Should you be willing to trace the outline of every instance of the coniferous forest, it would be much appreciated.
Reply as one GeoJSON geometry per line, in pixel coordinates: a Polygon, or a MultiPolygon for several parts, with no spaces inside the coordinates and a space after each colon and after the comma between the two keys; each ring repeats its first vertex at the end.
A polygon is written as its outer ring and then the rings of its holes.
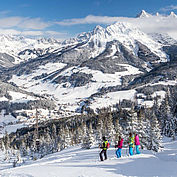
{"type": "Polygon", "coordinates": [[[79,115],[41,123],[40,122],[37,129],[36,125],[26,128],[19,129],[16,133],[7,134],[2,138],[0,146],[6,153],[6,158],[12,158],[11,156],[17,157],[18,161],[24,156],[34,159],[41,158],[47,154],[53,153],[64,149],[71,146],[79,145],[83,148],[89,149],[92,147],[98,147],[104,135],[109,141],[111,146],[114,146],[117,142],[120,135],[124,140],[124,147],[128,147],[127,140],[130,132],[139,134],[142,150],[143,148],[158,152],[161,147],[162,149],[161,142],[163,135],[175,139],[175,135],[177,134],[177,106],[176,102],[177,100],[176,87],[170,87],[168,90],[163,101],[159,105],[158,97],[155,98],[153,107],[149,108],[145,106],[140,106],[135,102],[131,102],[127,105],[122,102],[107,108],[97,109],[96,113],[89,109],[86,115],[86,113],[79,115]]]}

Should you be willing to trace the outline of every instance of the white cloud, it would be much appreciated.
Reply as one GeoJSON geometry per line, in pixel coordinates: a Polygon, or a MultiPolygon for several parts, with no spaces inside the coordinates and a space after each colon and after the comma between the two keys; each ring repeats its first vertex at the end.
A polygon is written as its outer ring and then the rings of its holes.
{"type": "Polygon", "coordinates": [[[1,18],[0,21],[0,27],[3,28],[15,27],[19,25],[19,24],[25,19],[21,17],[8,17],[4,18],[1,18]]]}
{"type": "Polygon", "coordinates": [[[18,26],[18,27],[26,29],[44,29],[49,26],[51,25],[47,22],[43,22],[40,18],[25,18],[25,19],[21,21],[21,22],[18,26]]]}
{"type": "Polygon", "coordinates": [[[0,11],[0,15],[6,15],[10,13],[10,11],[8,10],[4,11],[0,11]]]}
{"type": "Polygon", "coordinates": [[[0,35],[16,35],[31,36],[40,36],[44,35],[45,32],[41,31],[23,31],[11,29],[0,29],[0,35]]]}
{"type": "Polygon", "coordinates": [[[47,31],[33,30],[29,30],[23,31],[11,29],[1,29],[0,27],[0,35],[20,35],[24,36],[41,37],[45,36],[48,37],[54,37],[58,39],[62,40],[66,39],[68,34],[67,33],[63,33],[55,31],[47,31]]]}
{"type": "Polygon", "coordinates": [[[119,21],[117,20],[121,17],[115,17],[103,16],[99,16],[89,15],[84,18],[80,18],[68,19],[58,22],[55,23],[60,25],[67,26],[72,25],[83,24],[99,24],[97,23],[106,24],[110,24],[114,22],[119,21]]]}
{"type": "Polygon", "coordinates": [[[67,33],[63,33],[55,31],[46,31],[47,34],[52,35],[63,35],[67,33]]]}
{"type": "MultiPolygon", "coordinates": [[[[86,24],[104,24],[108,25],[117,22],[128,22],[133,24],[139,28],[143,31],[147,33],[155,33],[153,32],[162,33],[167,33],[174,38],[177,39],[177,33],[176,29],[177,23],[177,18],[174,16],[168,16],[166,17],[161,15],[155,16],[150,16],[147,18],[135,18],[121,17],[99,16],[89,15],[84,18],[64,19],[66,20],[55,22],[46,22],[44,21],[40,18],[18,17],[12,17],[0,18],[0,34],[24,35],[27,36],[46,36],[59,38],[64,39],[71,37],[69,34],[57,32],[57,31],[48,30],[48,27],[50,27],[53,25],[69,26],[73,25],[86,24]]],[[[177,6],[173,6],[174,9],[177,6]]]]}
{"type": "Polygon", "coordinates": [[[167,12],[165,11],[177,10],[177,4],[176,6],[172,5],[159,9],[162,11],[167,12]]]}
{"type": "Polygon", "coordinates": [[[49,22],[45,22],[43,21],[39,18],[35,18],[21,17],[8,17],[4,18],[0,18],[0,26],[1,28],[5,28],[16,27],[24,29],[44,29],[49,26],[50,26],[49,22]]]}
{"type": "Polygon", "coordinates": [[[44,35],[44,32],[42,31],[22,31],[20,34],[24,36],[40,36],[44,35]]]}
{"type": "Polygon", "coordinates": [[[90,15],[84,18],[72,19],[67,19],[56,23],[59,25],[67,26],[71,25],[86,24],[111,24],[117,22],[125,22],[132,23],[143,31],[147,33],[155,33],[153,32],[160,33],[167,33],[173,37],[173,38],[177,39],[177,33],[176,29],[177,25],[177,18],[173,17],[164,16],[160,15],[156,16],[152,16],[145,18],[137,18],[119,17],[100,16],[96,16],[90,15]]]}
{"type": "Polygon", "coordinates": [[[20,35],[21,33],[22,32],[12,29],[0,29],[0,34],[3,35],[20,35]]]}

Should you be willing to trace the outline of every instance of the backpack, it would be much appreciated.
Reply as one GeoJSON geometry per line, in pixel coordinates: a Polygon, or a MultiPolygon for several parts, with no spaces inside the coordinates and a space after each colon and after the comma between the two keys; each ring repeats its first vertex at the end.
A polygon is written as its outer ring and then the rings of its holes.
{"type": "Polygon", "coordinates": [[[110,148],[110,144],[111,143],[107,142],[107,149],[110,148]]]}
{"type": "Polygon", "coordinates": [[[110,148],[110,144],[107,140],[105,143],[107,149],[110,148]]]}

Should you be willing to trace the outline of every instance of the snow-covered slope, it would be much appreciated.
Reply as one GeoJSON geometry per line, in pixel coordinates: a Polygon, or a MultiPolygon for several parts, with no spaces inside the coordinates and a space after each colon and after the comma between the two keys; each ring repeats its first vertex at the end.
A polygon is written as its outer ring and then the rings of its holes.
{"type": "Polygon", "coordinates": [[[149,34],[152,38],[154,40],[157,42],[162,44],[163,45],[173,45],[177,44],[177,41],[169,36],[168,34],[153,33],[152,33],[150,34],[149,34]]]}
{"type": "Polygon", "coordinates": [[[131,176],[146,177],[154,176],[163,177],[175,177],[177,173],[177,167],[176,169],[177,159],[177,141],[172,141],[168,139],[163,143],[164,147],[164,150],[158,153],[153,153],[147,150],[141,150],[141,155],[135,155],[131,157],[127,155],[129,149],[123,148],[122,153],[122,158],[118,159],[115,156],[115,149],[111,147],[108,151],[108,161],[99,162],[99,149],[95,148],[88,150],[84,150],[79,147],[73,147],[51,155],[49,155],[41,159],[34,161],[27,161],[19,167],[13,168],[12,166],[12,162],[8,163],[3,161],[4,156],[1,152],[0,159],[0,173],[1,177],[55,177],[53,176],[61,177],[96,177],[100,176],[105,177],[109,176],[114,177],[126,177],[131,176]]]}
{"type": "MultiPolygon", "coordinates": [[[[52,64],[53,63],[49,63],[44,66],[41,66],[41,69],[30,75],[16,76],[14,75],[12,79],[9,81],[16,83],[19,87],[24,88],[30,92],[34,92],[38,94],[43,94],[54,95],[55,98],[59,104],[64,106],[65,104],[69,104],[67,108],[71,110],[69,111],[75,111],[85,98],[89,97],[93,94],[97,92],[100,88],[105,87],[120,85],[121,85],[121,78],[122,76],[140,74],[141,72],[136,68],[132,66],[128,65],[119,65],[122,66],[126,69],[124,72],[117,72],[114,74],[107,74],[97,70],[91,70],[86,67],[71,67],[56,75],[57,74],[55,74],[55,78],[49,82],[43,82],[43,79],[37,79],[39,80],[32,79],[40,75],[45,72],[46,74],[48,69],[50,76],[50,73],[54,73],[58,70],[59,69],[64,67],[65,65],[61,63],[56,64],[58,63],[52,64]],[[91,74],[92,76],[91,80],[87,83],[82,86],[76,86],[72,85],[72,82],[67,81],[63,83],[64,82],[62,82],[58,84],[52,83],[52,81],[59,77],[70,77],[70,79],[73,74],[79,74],[78,73],[85,74],[84,73],[88,75],[91,74]],[[56,66],[52,69],[52,66],[56,66]]],[[[78,82],[73,80],[73,83],[73,84],[78,82]]]]}
{"type": "Polygon", "coordinates": [[[35,58],[40,55],[45,54],[45,53],[50,51],[51,52],[57,48],[59,48],[61,45],[62,44],[58,41],[54,39],[47,39],[43,38],[37,39],[20,36],[4,35],[0,35],[0,53],[5,53],[13,57],[14,57],[15,61],[11,63],[17,64],[23,61],[27,60],[31,58],[35,58]]]}

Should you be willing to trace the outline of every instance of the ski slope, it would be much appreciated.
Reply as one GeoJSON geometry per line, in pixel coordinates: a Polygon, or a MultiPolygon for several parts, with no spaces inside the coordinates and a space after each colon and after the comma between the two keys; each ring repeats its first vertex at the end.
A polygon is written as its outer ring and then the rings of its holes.
{"type": "Polygon", "coordinates": [[[164,177],[173,177],[177,176],[177,141],[172,141],[166,138],[163,151],[156,153],[146,150],[141,150],[143,154],[131,156],[133,157],[127,156],[127,149],[123,149],[123,156],[120,160],[115,157],[115,149],[111,147],[108,151],[108,160],[101,162],[99,160],[99,155],[98,157],[99,149],[97,148],[93,148],[89,150],[84,150],[79,147],[72,147],[57,153],[46,156],[42,159],[31,161],[25,162],[22,166],[13,168],[11,164],[2,162],[2,155],[0,158],[0,176],[3,177],[100,177],[121,177],[134,176],[149,177],[153,176],[164,177]]]}

